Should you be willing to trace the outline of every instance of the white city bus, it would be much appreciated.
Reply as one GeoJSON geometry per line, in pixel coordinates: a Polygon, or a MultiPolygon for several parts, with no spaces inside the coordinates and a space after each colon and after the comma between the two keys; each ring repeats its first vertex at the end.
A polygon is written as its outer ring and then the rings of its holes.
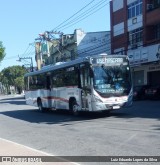
{"type": "Polygon", "coordinates": [[[130,70],[128,57],[125,55],[108,55],[100,55],[82,58],[77,59],[73,61],[67,62],[62,63],[58,65],[52,65],[44,68],[38,71],[33,72],[25,74],[24,78],[25,80],[25,93],[26,103],[30,105],[37,106],[40,111],[43,111],[47,109],[57,110],[63,109],[68,110],[76,114],[81,111],[101,111],[108,110],[108,111],[121,108],[122,107],[127,107],[132,105],[132,101],[133,91],[132,87],[131,74],[130,70]]]}

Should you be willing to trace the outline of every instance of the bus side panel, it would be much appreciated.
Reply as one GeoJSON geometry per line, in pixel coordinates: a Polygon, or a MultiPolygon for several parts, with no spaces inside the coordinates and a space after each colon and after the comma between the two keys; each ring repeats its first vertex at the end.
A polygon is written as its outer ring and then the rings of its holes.
{"type": "Polygon", "coordinates": [[[49,90],[39,89],[41,90],[27,91],[25,93],[26,104],[34,106],[37,106],[37,99],[40,98],[42,102],[43,107],[50,108],[51,104],[50,106],[50,95],[49,90]]]}
{"type": "Polygon", "coordinates": [[[37,93],[39,92],[35,91],[25,91],[25,94],[26,104],[34,106],[37,106],[37,93]]]}
{"type": "MultiPolygon", "coordinates": [[[[78,109],[79,111],[82,110],[82,95],[81,97],[82,90],[80,89],[76,86],[74,87],[75,86],[71,87],[67,87],[67,89],[66,93],[68,97],[68,101],[69,100],[72,98],[74,98],[76,101],[79,108],[78,109]]],[[[69,108],[69,101],[68,103],[68,110],[69,108]]]]}
{"type": "Polygon", "coordinates": [[[69,110],[69,102],[70,98],[75,98],[77,102],[78,106],[79,104],[79,109],[81,109],[81,90],[76,87],[59,87],[61,88],[57,88],[56,95],[56,100],[55,98],[56,105],[56,109],[64,109],[69,110]]]}
{"type": "Polygon", "coordinates": [[[57,89],[56,88],[52,88],[51,91],[50,95],[51,97],[50,96],[51,100],[51,108],[56,109],[56,98],[57,94],[55,93],[57,93],[57,89]]]}
{"type": "Polygon", "coordinates": [[[51,91],[49,90],[39,90],[37,94],[37,99],[39,97],[41,99],[43,107],[47,108],[51,108],[51,104],[52,100],[51,95],[51,91]]]}
{"type": "Polygon", "coordinates": [[[68,109],[68,102],[69,102],[66,92],[66,87],[61,87],[57,88],[55,101],[56,103],[56,109],[68,109]]]}

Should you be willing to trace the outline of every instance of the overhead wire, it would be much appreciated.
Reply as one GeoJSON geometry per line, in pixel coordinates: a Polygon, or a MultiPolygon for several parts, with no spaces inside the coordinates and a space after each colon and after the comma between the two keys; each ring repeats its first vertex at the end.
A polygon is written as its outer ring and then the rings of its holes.
{"type": "Polygon", "coordinates": [[[26,53],[30,46],[29,44],[28,46],[24,52],[21,57],[26,53]]]}
{"type": "MultiPolygon", "coordinates": [[[[88,9],[74,18],[70,21],[63,25],[59,27],[59,31],[61,28],[68,26],[67,27],[69,26],[67,25],[74,24],[74,21],[76,25],[77,21],[79,22],[84,19],[96,12],[97,11],[93,11],[103,4],[107,2],[106,0],[101,0],[101,1],[97,3],[93,6],[88,9]],[[88,16],[86,15],[89,14],[88,16]]],[[[101,7],[100,9],[107,5],[108,3],[107,4],[101,7]]]]}
{"type": "Polygon", "coordinates": [[[21,57],[21,58],[25,56],[27,55],[25,54],[29,54],[29,51],[30,53],[33,49],[33,46],[29,44],[29,45],[24,53],[18,56],[21,57]]]}
{"type": "Polygon", "coordinates": [[[93,3],[95,0],[92,0],[92,1],[83,7],[74,14],[64,21],[54,28],[53,31],[57,30],[57,28],[58,28],[66,22],[68,21],[80,12],[93,3]]]}
{"type": "Polygon", "coordinates": [[[101,9],[107,5],[106,3],[105,5],[104,5],[96,10],[96,11],[93,12],[79,20],[70,25],[63,29],[62,30],[62,31],[78,23],[87,18],[91,15],[97,12],[101,9]]]}
{"type": "Polygon", "coordinates": [[[10,60],[18,57],[16,56],[10,56],[12,57],[7,57],[6,59],[6,57],[2,60],[10,60]]]}

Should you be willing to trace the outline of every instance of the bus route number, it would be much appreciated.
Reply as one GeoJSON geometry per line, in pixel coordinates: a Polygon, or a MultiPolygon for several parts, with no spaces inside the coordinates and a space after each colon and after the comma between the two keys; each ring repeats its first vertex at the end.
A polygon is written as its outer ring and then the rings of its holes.
{"type": "Polygon", "coordinates": [[[97,61],[97,63],[102,64],[106,63],[106,58],[98,58],[97,61]]]}

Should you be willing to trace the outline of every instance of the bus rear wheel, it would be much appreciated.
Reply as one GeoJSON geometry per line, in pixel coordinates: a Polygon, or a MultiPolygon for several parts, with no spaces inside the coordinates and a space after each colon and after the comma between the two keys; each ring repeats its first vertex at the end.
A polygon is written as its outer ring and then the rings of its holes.
{"type": "Polygon", "coordinates": [[[43,107],[41,99],[38,99],[37,103],[39,111],[42,112],[44,112],[44,107],[43,107]]]}

